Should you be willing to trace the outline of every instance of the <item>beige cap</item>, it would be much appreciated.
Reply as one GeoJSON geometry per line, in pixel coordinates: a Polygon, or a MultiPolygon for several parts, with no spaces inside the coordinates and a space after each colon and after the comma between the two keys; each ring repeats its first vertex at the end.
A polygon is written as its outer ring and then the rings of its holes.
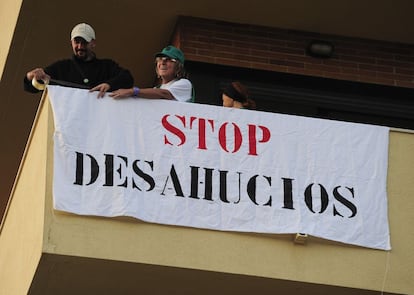
{"type": "Polygon", "coordinates": [[[80,23],[73,28],[71,34],[71,40],[72,40],[77,37],[80,37],[84,39],[88,42],[89,42],[94,39],[95,39],[95,32],[93,28],[89,25],[85,23],[80,23]]]}

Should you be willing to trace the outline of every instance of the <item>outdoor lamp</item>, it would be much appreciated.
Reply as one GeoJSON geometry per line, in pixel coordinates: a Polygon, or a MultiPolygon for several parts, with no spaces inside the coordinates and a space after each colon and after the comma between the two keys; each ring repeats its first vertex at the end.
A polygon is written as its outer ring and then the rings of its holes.
{"type": "Polygon", "coordinates": [[[309,44],[307,48],[307,54],[314,57],[324,58],[328,58],[332,56],[334,51],[334,45],[331,43],[326,41],[316,40],[312,40],[309,44]]]}

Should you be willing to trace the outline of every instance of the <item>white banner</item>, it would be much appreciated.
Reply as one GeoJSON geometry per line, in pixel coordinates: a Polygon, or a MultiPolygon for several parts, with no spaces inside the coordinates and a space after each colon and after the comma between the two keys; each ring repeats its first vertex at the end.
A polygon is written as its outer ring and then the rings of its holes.
{"type": "Polygon", "coordinates": [[[162,100],[134,99],[113,100],[107,96],[101,99],[86,90],[49,86],[48,91],[55,119],[54,172],[54,209],[83,215],[114,216],[130,216],[148,222],[220,230],[265,233],[303,233],[335,241],[384,250],[390,250],[386,189],[389,128],[383,127],[205,105],[162,100]]]}

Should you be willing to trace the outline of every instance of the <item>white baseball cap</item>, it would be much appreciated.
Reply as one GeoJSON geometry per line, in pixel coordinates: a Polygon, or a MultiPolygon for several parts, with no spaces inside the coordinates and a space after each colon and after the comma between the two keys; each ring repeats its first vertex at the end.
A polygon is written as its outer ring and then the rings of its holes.
{"type": "Polygon", "coordinates": [[[95,32],[93,28],[89,25],[85,23],[80,23],[73,28],[71,34],[71,40],[72,40],[77,37],[80,37],[84,39],[88,42],[89,42],[94,39],[95,39],[95,32]]]}

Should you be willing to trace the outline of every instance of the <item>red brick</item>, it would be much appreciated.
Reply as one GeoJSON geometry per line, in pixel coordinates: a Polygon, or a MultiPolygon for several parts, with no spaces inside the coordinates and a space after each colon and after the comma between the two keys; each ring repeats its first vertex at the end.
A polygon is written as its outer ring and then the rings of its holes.
{"type": "Polygon", "coordinates": [[[312,76],[327,77],[337,79],[414,88],[414,44],[403,44],[332,35],[324,35],[316,33],[242,24],[238,24],[192,17],[180,17],[173,40],[174,44],[178,44],[185,53],[188,60],[198,61],[279,72],[287,72],[312,76]],[[334,46],[334,56],[329,59],[314,58],[306,55],[306,48],[309,42],[314,39],[330,41],[334,46]]]}

